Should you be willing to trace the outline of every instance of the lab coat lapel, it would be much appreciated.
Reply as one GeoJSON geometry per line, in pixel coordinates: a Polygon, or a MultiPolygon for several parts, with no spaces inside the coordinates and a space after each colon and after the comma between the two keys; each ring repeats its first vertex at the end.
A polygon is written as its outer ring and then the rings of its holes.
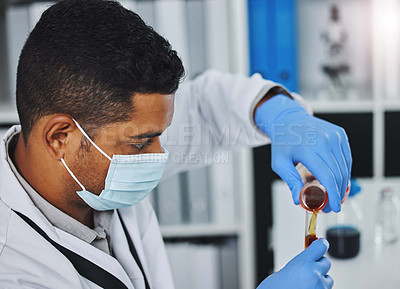
{"type": "MultiPolygon", "coordinates": [[[[111,234],[112,244],[118,244],[117,246],[113,246],[113,250],[114,254],[128,274],[136,289],[145,289],[144,278],[139,267],[133,257],[129,249],[129,246],[121,223],[118,217],[118,214],[114,213],[112,227],[112,236],[111,234]]],[[[137,221],[134,207],[127,207],[129,208],[119,209],[122,218],[126,226],[139,257],[146,275],[151,288],[152,286],[149,272],[144,254],[143,245],[141,241],[140,233],[137,225],[137,221]]]]}
{"type": "Polygon", "coordinates": [[[73,251],[88,260],[102,268],[116,277],[126,285],[130,289],[139,289],[136,287],[134,287],[130,279],[124,269],[121,265],[117,259],[108,254],[70,234],[56,228],[61,238],[63,246],[73,251]]]}

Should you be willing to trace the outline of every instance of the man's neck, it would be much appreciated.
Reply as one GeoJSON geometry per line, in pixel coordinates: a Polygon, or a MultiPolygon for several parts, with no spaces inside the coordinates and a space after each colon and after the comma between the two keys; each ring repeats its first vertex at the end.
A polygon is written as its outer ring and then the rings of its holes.
{"type": "MultiPolygon", "coordinates": [[[[10,141],[8,151],[11,160],[19,173],[40,196],[57,208],[83,224],[90,228],[94,228],[93,213],[93,209],[77,205],[73,201],[65,200],[65,192],[55,192],[55,190],[47,190],[45,185],[40,186],[34,185],[39,182],[31,181],[38,178],[37,174],[41,169],[38,167],[34,169],[36,162],[31,159],[28,152],[21,134],[14,136],[10,141]]],[[[49,176],[49,182],[51,177],[49,176]]]]}

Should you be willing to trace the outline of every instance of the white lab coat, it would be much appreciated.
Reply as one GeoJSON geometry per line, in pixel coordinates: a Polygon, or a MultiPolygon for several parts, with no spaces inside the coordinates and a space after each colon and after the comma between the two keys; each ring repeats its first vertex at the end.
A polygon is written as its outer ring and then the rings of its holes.
{"type": "MultiPolygon", "coordinates": [[[[81,276],[64,256],[17,215],[14,211],[20,212],[29,218],[36,224],[54,241],[98,265],[118,278],[129,288],[141,289],[145,288],[142,274],[131,254],[120,222],[115,213],[112,221],[111,238],[115,258],[109,255],[80,239],[53,226],[34,205],[11,170],[6,158],[5,141],[19,128],[14,126],[6,134],[0,144],[0,288],[100,288],[95,284],[81,276]]],[[[252,122],[252,113],[255,105],[265,93],[276,84],[262,79],[258,76],[254,76],[250,79],[242,76],[222,74],[215,71],[208,71],[194,81],[183,84],[176,94],[175,114],[174,120],[161,141],[170,153],[170,160],[165,170],[165,177],[184,170],[191,166],[198,166],[203,164],[189,164],[173,159],[183,153],[213,153],[220,147],[254,146],[267,143],[269,139],[260,133],[252,122]],[[195,131],[200,126],[207,126],[216,132],[225,132],[226,137],[222,144],[212,141],[205,146],[201,141],[208,135],[206,130],[195,131]],[[182,131],[182,124],[184,128],[192,127],[195,133],[190,134],[192,137],[182,139],[182,133],[187,134],[187,129],[182,131]],[[247,133],[235,134],[238,128],[247,133]]],[[[149,201],[146,199],[135,206],[122,209],[120,211],[142,263],[152,289],[173,289],[174,287],[163,241],[155,214],[149,201]]]]}

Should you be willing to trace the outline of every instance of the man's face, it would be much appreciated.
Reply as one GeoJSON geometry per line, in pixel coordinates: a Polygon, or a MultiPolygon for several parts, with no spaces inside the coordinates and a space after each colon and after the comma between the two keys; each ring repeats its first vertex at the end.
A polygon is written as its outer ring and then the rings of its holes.
{"type": "MultiPolygon", "coordinates": [[[[106,125],[98,130],[96,135],[93,140],[108,156],[149,153],[163,153],[159,137],[171,123],[174,111],[174,95],[148,94],[137,94],[134,98],[134,110],[130,121],[106,125]]],[[[71,164],[70,168],[86,189],[95,194],[100,194],[104,187],[110,161],[104,156],[89,142],[85,141],[84,146],[79,148],[75,153],[75,161],[71,164]]],[[[70,178],[72,182],[66,181],[66,191],[71,190],[71,184],[76,187],[75,181],[70,178]]]]}

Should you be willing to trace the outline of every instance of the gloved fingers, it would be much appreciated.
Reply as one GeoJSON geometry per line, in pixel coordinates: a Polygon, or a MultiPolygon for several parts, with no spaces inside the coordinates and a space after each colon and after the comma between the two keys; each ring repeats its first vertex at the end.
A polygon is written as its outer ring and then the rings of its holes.
{"type": "Polygon", "coordinates": [[[303,256],[307,258],[312,261],[317,261],[321,259],[326,253],[329,247],[329,243],[326,239],[320,238],[312,243],[310,246],[297,256],[303,256]]]}
{"type": "Polygon", "coordinates": [[[348,186],[350,179],[350,169],[347,164],[343,149],[342,148],[343,138],[347,138],[343,129],[342,129],[337,133],[338,137],[338,141],[336,145],[331,145],[332,150],[336,160],[342,173],[343,178],[343,182],[342,184],[340,194],[341,192],[341,200],[343,200],[345,196],[347,186],[348,186]]]}
{"type": "Polygon", "coordinates": [[[328,213],[332,211],[332,209],[329,204],[329,203],[321,210],[325,213],[328,213]]]}
{"type": "Polygon", "coordinates": [[[319,261],[316,262],[316,267],[317,269],[321,274],[323,276],[327,275],[328,273],[331,268],[331,263],[326,257],[322,257],[319,261]]]}
{"type": "Polygon", "coordinates": [[[352,162],[352,157],[348,137],[345,131],[342,127],[335,125],[324,120],[320,120],[321,122],[321,127],[323,127],[323,132],[325,132],[325,138],[328,144],[333,148],[340,148],[342,151],[346,162],[346,166],[349,170],[349,176],[351,172],[352,162]]]}
{"type": "Polygon", "coordinates": [[[348,174],[344,175],[343,174],[342,168],[341,168],[337,159],[337,155],[335,155],[332,151],[328,151],[326,150],[317,154],[320,158],[332,172],[334,174],[337,187],[340,189],[340,195],[342,198],[342,193],[343,191],[343,196],[344,198],[345,189],[347,185],[345,187],[345,182],[344,177],[348,174]],[[343,190],[344,187],[344,192],[343,190]]]}
{"type": "Polygon", "coordinates": [[[340,132],[342,137],[341,138],[341,149],[343,153],[347,166],[349,173],[349,179],[351,175],[352,163],[352,159],[351,148],[349,142],[348,137],[344,129],[341,129],[340,132]]]}
{"type": "Polygon", "coordinates": [[[329,197],[328,202],[332,210],[339,213],[341,206],[341,202],[339,188],[338,184],[337,184],[335,176],[331,169],[327,166],[326,162],[322,160],[319,156],[312,154],[304,154],[304,161],[301,161],[310,171],[316,178],[326,189],[329,197]]]}
{"type": "Polygon", "coordinates": [[[293,200],[296,205],[300,205],[299,199],[299,195],[302,188],[304,184],[300,175],[296,169],[294,165],[292,160],[283,156],[278,156],[272,152],[271,167],[281,178],[289,187],[291,191],[293,200]]]}
{"type": "Polygon", "coordinates": [[[343,180],[340,193],[341,198],[341,202],[344,198],[346,193],[347,186],[349,185],[350,179],[350,173],[341,150],[337,149],[337,152],[334,154],[337,156],[336,159],[341,170],[343,178],[341,179],[343,180]]]}
{"type": "Polygon", "coordinates": [[[326,276],[322,278],[320,284],[321,286],[318,287],[318,289],[329,289],[333,288],[334,282],[333,278],[331,276],[327,275],[326,276]]]}
{"type": "Polygon", "coordinates": [[[348,166],[344,159],[344,155],[342,151],[342,143],[343,141],[347,142],[347,137],[344,130],[341,127],[327,123],[328,127],[324,129],[326,133],[324,134],[326,143],[329,147],[319,153],[324,160],[334,173],[335,173],[340,194],[340,202],[344,198],[347,186],[350,178],[349,173],[348,166]],[[336,172],[340,171],[341,176],[339,179],[336,172]],[[331,162],[332,158],[336,163],[331,162]],[[327,156],[328,153],[332,156],[327,156]]]}

